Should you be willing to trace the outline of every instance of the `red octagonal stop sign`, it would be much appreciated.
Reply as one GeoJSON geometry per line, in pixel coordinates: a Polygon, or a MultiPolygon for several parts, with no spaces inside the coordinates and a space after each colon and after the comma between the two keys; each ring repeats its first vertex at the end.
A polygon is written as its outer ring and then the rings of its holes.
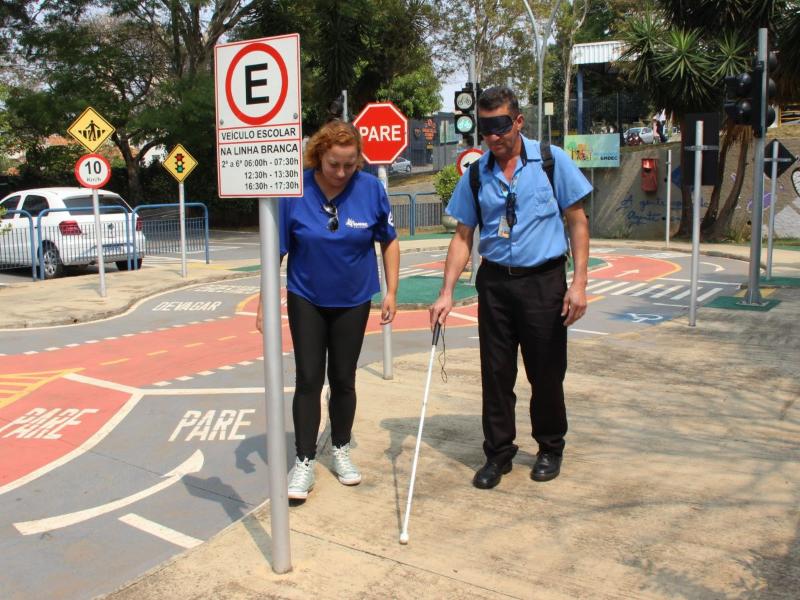
{"type": "Polygon", "coordinates": [[[408,145],[408,126],[407,119],[393,103],[389,102],[368,104],[354,120],[353,124],[359,132],[362,138],[362,152],[365,159],[371,164],[388,164],[393,162],[408,145]]]}

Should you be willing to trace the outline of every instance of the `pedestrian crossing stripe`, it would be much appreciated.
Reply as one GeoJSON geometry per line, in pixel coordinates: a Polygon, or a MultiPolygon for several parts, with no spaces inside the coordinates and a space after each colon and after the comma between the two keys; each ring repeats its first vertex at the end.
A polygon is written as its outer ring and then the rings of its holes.
{"type": "Polygon", "coordinates": [[[72,369],[36,372],[5,374],[0,375],[0,408],[7,406],[52,381],[62,377],[68,374],[82,371],[82,368],[74,368],[72,369]]]}

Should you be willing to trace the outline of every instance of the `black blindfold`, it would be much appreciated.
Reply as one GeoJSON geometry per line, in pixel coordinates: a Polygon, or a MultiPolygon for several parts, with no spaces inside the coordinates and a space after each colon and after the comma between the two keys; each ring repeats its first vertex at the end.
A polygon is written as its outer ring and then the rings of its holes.
{"type": "Polygon", "coordinates": [[[513,126],[513,119],[508,115],[499,115],[501,116],[487,117],[478,117],[478,124],[479,132],[483,135],[502,135],[510,131],[513,126]]]}

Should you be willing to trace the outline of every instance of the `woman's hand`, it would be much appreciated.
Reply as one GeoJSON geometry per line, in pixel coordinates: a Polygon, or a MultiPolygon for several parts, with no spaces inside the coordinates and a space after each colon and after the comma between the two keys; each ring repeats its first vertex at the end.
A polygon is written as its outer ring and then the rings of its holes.
{"type": "Polygon", "coordinates": [[[381,326],[392,322],[396,314],[396,295],[393,293],[387,293],[382,303],[381,314],[381,326]]]}

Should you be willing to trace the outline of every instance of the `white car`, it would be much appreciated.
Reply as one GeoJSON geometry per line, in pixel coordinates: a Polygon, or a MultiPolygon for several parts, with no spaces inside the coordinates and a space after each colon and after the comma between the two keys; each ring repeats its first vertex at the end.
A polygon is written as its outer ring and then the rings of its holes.
{"type": "MultiPolygon", "coordinates": [[[[0,234],[0,264],[19,266],[31,266],[31,256],[38,256],[40,238],[44,267],[44,276],[48,279],[61,276],[65,266],[85,266],[97,263],[95,223],[92,207],[92,189],[77,187],[50,187],[13,192],[0,200],[0,207],[10,211],[27,211],[31,216],[31,220],[25,214],[7,213],[3,216],[0,234]],[[47,209],[52,209],[41,217],[41,235],[37,229],[38,216],[47,209]],[[33,245],[35,250],[31,253],[30,223],[33,227],[33,245]]],[[[104,262],[115,262],[120,271],[129,269],[128,257],[133,255],[132,242],[135,236],[136,259],[131,261],[132,268],[140,268],[144,257],[145,241],[140,218],[132,225],[131,208],[118,194],[104,190],[98,190],[104,262]],[[105,211],[102,207],[117,207],[105,211]]]]}
{"type": "Polygon", "coordinates": [[[389,171],[391,173],[410,173],[412,169],[412,165],[410,161],[402,157],[398,157],[390,166],[389,171]]]}

